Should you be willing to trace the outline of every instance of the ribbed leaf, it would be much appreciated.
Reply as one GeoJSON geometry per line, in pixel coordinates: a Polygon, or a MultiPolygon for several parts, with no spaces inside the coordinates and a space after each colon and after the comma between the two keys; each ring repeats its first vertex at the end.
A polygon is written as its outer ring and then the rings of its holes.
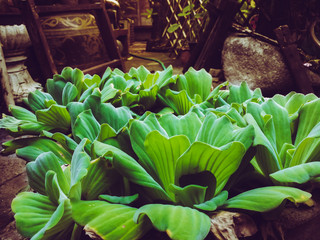
{"type": "Polygon", "coordinates": [[[246,151],[244,145],[238,142],[234,142],[227,147],[226,149],[222,150],[201,142],[194,142],[191,146],[178,160],[176,170],[176,182],[182,176],[188,174],[196,173],[204,171],[209,171],[215,176],[216,180],[216,189],[215,194],[218,194],[223,188],[231,175],[237,170],[246,151]]]}
{"type": "Polygon", "coordinates": [[[116,137],[117,134],[115,130],[108,124],[102,124],[101,126],[101,130],[99,136],[97,140],[98,140],[102,142],[106,140],[107,139],[114,137],[116,137]]]}
{"type": "Polygon", "coordinates": [[[233,127],[230,121],[227,117],[223,116],[223,117],[217,119],[217,118],[214,114],[210,113],[208,113],[202,125],[196,140],[200,142],[203,142],[215,147],[221,147],[226,144],[232,141],[233,139],[233,127]]]}
{"type": "Polygon", "coordinates": [[[210,229],[210,218],[206,215],[196,210],[191,208],[178,206],[157,204],[149,204],[151,205],[146,205],[137,210],[134,216],[134,222],[140,222],[141,215],[146,214],[151,221],[154,227],[160,231],[165,231],[171,239],[176,240],[201,240],[205,238],[208,234],[210,229]]]}
{"type": "Polygon", "coordinates": [[[309,163],[301,164],[297,166],[290,167],[279,171],[269,175],[269,176],[279,182],[290,183],[295,183],[302,184],[311,181],[315,178],[320,177],[320,162],[311,162],[309,163]]]}
{"type": "Polygon", "coordinates": [[[156,118],[155,114],[151,114],[145,118],[144,121],[140,121],[136,120],[132,121],[130,126],[129,129],[129,133],[132,147],[134,151],[137,155],[140,163],[143,168],[156,180],[157,176],[154,164],[146,152],[144,143],[147,135],[152,131],[155,130],[159,131],[162,135],[166,136],[166,133],[160,125],[156,118]]]}
{"type": "Polygon", "coordinates": [[[23,192],[18,195],[12,202],[12,210],[15,214],[16,225],[18,230],[23,236],[31,238],[32,240],[45,239],[52,237],[54,240],[54,236],[59,235],[61,239],[68,239],[68,235],[72,231],[74,223],[71,217],[71,208],[69,200],[65,200],[58,205],[58,206],[51,202],[48,197],[35,193],[27,192],[23,192]]]}
{"type": "Polygon", "coordinates": [[[207,201],[193,206],[195,207],[195,208],[206,211],[214,211],[219,207],[223,205],[228,198],[228,192],[226,191],[222,191],[222,192],[218,194],[218,195],[207,201]]]}
{"type": "Polygon", "coordinates": [[[113,84],[107,84],[109,85],[105,85],[101,92],[101,102],[104,103],[110,100],[111,99],[112,99],[118,94],[120,94],[120,90],[116,89],[113,84]]]}
{"type": "Polygon", "coordinates": [[[49,170],[51,170],[57,174],[57,180],[62,191],[66,194],[69,192],[70,184],[66,178],[62,170],[61,165],[57,156],[51,152],[46,152],[39,155],[35,161],[28,163],[26,167],[28,178],[29,185],[35,190],[40,193],[46,195],[45,184],[46,175],[49,170]]]}
{"type": "Polygon", "coordinates": [[[64,88],[66,84],[67,83],[63,80],[55,80],[55,78],[53,79],[48,79],[46,83],[46,88],[47,92],[51,95],[56,102],[61,105],[62,103],[62,93],[64,88]]]}
{"type": "Polygon", "coordinates": [[[57,205],[64,200],[67,199],[66,195],[64,194],[59,185],[58,178],[57,180],[57,175],[54,171],[50,170],[46,172],[45,179],[45,186],[46,194],[52,202],[56,204],[57,205]]]}
{"type": "MultiPolygon", "coordinates": [[[[50,138],[56,141],[63,146],[64,149],[74,151],[78,144],[70,137],[62,133],[56,132],[58,133],[51,133],[46,131],[42,131],[42,135],[46,137],[50,138]]],[[[71,156],[70,154],[70,158],[67,158],[71,160],[71,156]]]]}
{"type": "Polygon", "coordinates": [[[9,141],[3,144],[4,148],[2,152],[4,154],[11,154],[16,151],[17,155],[22,158],[28,161],[34,161],[41,153],[46,152],[51,152],[55,154],[59,159],[60,164],[69,164],[71,159],[71,152],[58,145],[55,141],[45,138],[31,137],[29,138],[22,138],[9,141]]]}
{"type": "Polygon", "coordinates": [[[194,142],[197,135],[202,124],[201,120],[199,118],[195,113],[190,112],[185,115],[181,116],[176,116],[172,114],[165,114],[158,119],[158,120],[160,124],[167,133],[169,137],[175,136],[178,135],[184,135],[188,138],[191,143],[194,142]]]}
{"type": "MultiPolygon", "coordinates": [[[[172,137],[168,139],[162,135],[157,131],[153,131],[147,135],[145,142],[145,146],[146,152],[150,157],[154,165],[159,179],[163,188],[168,192],[170,185],[175,183],[175,171],[177,160],[188,148],[191,145],[187,137],[182,135],[172,137]]],[[[170,197],[174,199],[174,195],[170,197]]]]}
{"type": "Polygon", "coordinates": [[[157,98],[158,90],[159,92],[159,87],[157,86],[155,86],[149,89],[141,90],[139,92],[139,96],[140,98],[139,103],[142,104],[145,108],[146,109],[150,109],[154,104],[157,98]]]}
{"type": "Polygon", "coordinates": [[[194,103],[187,93],[186,90],[183,90],[179,92],[174,91],[170,89],[167,89],[164,97],[159,96],[162,101],[168,106],[172,108],[175,112],[176,114],[180,115],[184,115],[188,113],[191,108],[194,104],[194,103]]]}
{"type": "Polygon", "coordinates": [[[63,105],[67,105],[68,103],[72,101],[76,98],[78,94],[78,90],[77,90],[76,86],[69,82],[65,85],[65,86],[62,93],[62,103],[63,105]]]}
{"type": "MultiPolygon", "coordinates": [[[[256,159],[259,166],[265,175],[267,176],[271,173],[275,172],[281,169],[282,169],[282,162],[274,146],[265,135],[259,126],[259,123],[263,125],[263,120],[260,118],[255,118],[250,114],[246,114],[245,118],[249,124],[253,126],[255,131],[254,146],[257,146],[257,150],[256,159]]],[[[248,104],[248,109],[250,108],[249,107],[251,103],[248,104]]]]}
{"type": "Polygon", "coordinates": [[[210,90],[212,83],[212,76],[207,72],[203,69],[197,71],[191,67],[188,70],[184,75],[179,75],[179,76],[176,83],[173,87],[173,90],[179,91],[186,90],[189,96],[193,99],[195,99],[195,95],[199,95],[201,98],[201,102],[207,99],[208,95],[209,97],[210,90]]]}
{"type": "Polygon", "coordinates": [[[98,122],[93,115],[91,110],[90,109],[84,111],[78,115],[76,120],[74,124],[73,132],[75,136],[79,139],[87,138],[92,142],[98,137],[101,130],[100,124],[98,122]]]}
{"type": "Polygon", "coordinates": [[[310,137],[312,138],[307,137],[298,145],[288,165],[290,167],[309,162],[314,161],[318,161],[320,156],[320,139],[318,138],[310,137]]]}
{"type": "Polygon", "coordinates": [[[129,240],[140,239],[146,232],[150,230],[151,226],[147,218],[143,218],[137,225],[133,220],[133,216],[137,209],[128,206],[116,204],[111,204],[107,202],[103,201],[78,201],[76,202],[72,202],[72,216],[78,224],[82,225],[87,234],[91,236],[97,236],[102,239],[115,240],[129,240]]]}
{"type": "Polygon", "coordinates": [[[67,110],[65,106],[56,105],[52,105],[48,108],[50,109],[38,110],[36,113],[37,119],[38,121],[47,125],[55,127],[56,129],[60,129],[62,131],[67,131],[70,129],[71,125],[71,120],[70,115],[67,110]]]}
{"type": "Polygon", "coordinates": [[[150,71],[147,69],[142,65],[137,68],[133,68],[135,67],[130,68],[129,73],[128,71],[129,75],[130,75],[134,78],[135,78],[140,81],[143,82],[146,80],[148,74],[150,74],[150,71]]]}
{"type": "Polygon", "coordinates": [[[253,189],[240,194],[232,198],[227,200],[224,206],[226,208],[233,208],[242,209],[260,212],[266,212],[271,210],[279,206],[286,199],[287,199],[295,203],[301,203],[307,201],[311,197],[310,193],[300,190],[296,188],[279,186],[273,186],[269,187],[265,187],[253,189]]]}
{"type": "Polygon", "coordinates": [[[184,187],[180,187],[173,184],[171,184],[170,187],[170,192],[172,192],[175,196],[175,202],[176,202],[184,206],[191,207],[195,204],[199,204],[204,202],[206,193],[207,187],[196,185],[188,185],[184,187]]]}
{"type": "Polygon", "coordinates": [[[158,71],[154,74],[148,74],[145,81],[143,83],[143,88],[141,89],[150,89],[152,86],[157,85],[159,88],[159,90],[168,85],[175,82],[175,80],[172,76],[172,71],[173,73],[172,65],[165,69],[167,70],[159,71],[158,71]]]}
{"type": "MultiPolygon", "coordinates": [[[[267,136],[270,141],[271,136],[270,135],[275,138],[277,152],[280,153],[281,149],[284,144],[292,144],[291,135],[290,122],[289,115],[288,111],[284,108],[271,99],[270,99],[261,105],[263,110],[266,114],[270,114],[272,117],[273,123],[273,127],[272,132],[267,135],[267,136]]],[[[265,131],[265,134],[269,133],[267,132],[265,131]]]]}
{"type": "Polygon", "coordinates": [[[304,138],[308,136],[312,129],[319,123],[320,123],[320,99],[317,99],[312,101],[305,104],[301,109],[299,113],[299,124],[297,132],[295,141],[295,145],[298,145],[304,138]]]}
{"type": "Polygon", "coordinates": [[[155,194],[160,194],[160,196],[170,200],[167,195],[159,184],[150,176],[146,170],[137,163],[137,161],[119,149],[110,145],[104,144],[97,141],[94,144],[94,149],[97,155],[101,156],[112,157],[112,163],[113,167],[119,171],[119,173],[127,178],[131,181],[139,185],[149,188],[153,190],[155,194]]]}
{"type": "Polygon", "coordinates": [[[278,94],[274,95],[272,99],[279,104],[287,109],[289,115],[293,115],[298,112],[299,109],[307,102],[317,99],[317,96],[313,94],[309,94],[305,95],[300,93],[291,92],[285,96],[278,94]]]}
{"type": "Polygon", "coordinates": [[[35,112],[38,110],[45,109],[47,108],[45,103],[49,100],[53,100],[52,96],[50,94],[39,91],[41,90],[37,90],[34,92],[29,93],[28,98],[28,104],[33,111],[35,112]]]}
{"type": "Polygon", "coordinates": [[[34,122],[38,121],[37,120],[36,115],[32,113],[32,112],[22,107],[16,106],[9,106],[12,116],[20,120],[24,120],[34,122]]]}
{"type": "Polygon", "coordinates": [[[100,194],[99,199],[104,200],[110,203],[121,204],[130,204],[135,201],[138,197],[140,195],[136,194],[133,194],[135,195],[127,196],[119,196],[105,195],[101,195],[100,194]]]}
{"type": "Polygon", "coordinates": [[[81,182],[83,178],[87,175],[88,171],[88,166],[89,168],[91,158],[89,156],[84,150],[84,147],[89,143],[88,139],[84,138],[74,151],[71,162],[71,178],[70,191],[69,196],[70,194],[70,199],[80,199],[81,195],[81,182]]]}
{"type": "Polygon", "coordinates": [[[96,96],[91,96],[85,101],[85,105],[92,110],[92,112],[97,121],[101,124],[106,123],[108,124],[117,132],[125,126],[132,117],[132,115],[130,111],[127,107],[121,107],[117,108],[112,105],[113,104],[107,103],[102,103],[100,102],[100,98],[96,96]]]}
{"type": "Polygon", "coordinates": [[[246,82],[242,82],[239,86],[234,85],[230,85],[229,90],[229,96],[227,102],[230,103],[243,103],[253,98],[262,98],[261,90],[259,89],[255,89],[255,91],[251,91],[246,82]]]}
{"type": "Polygon", "coordinates": [[[108,161],[104,158],[98,158],[98,159],[91,161],[89,166],[87,169],[87,174],[82,181],[82,199],[88,200],[92,200],[97,199],[100,194],[108,193],[111,186],[117,186],[117,188],[122,188],[119,186],[121,178],[120,174],[116,170],[110,166],[108,166],[108,161]]]}

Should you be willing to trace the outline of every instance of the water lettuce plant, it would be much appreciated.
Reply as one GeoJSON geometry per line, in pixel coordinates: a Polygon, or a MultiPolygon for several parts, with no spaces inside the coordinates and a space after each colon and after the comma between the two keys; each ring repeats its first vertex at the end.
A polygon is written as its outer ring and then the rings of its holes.
{"type": "Polygon", "coordinates": [[[222,209],[239,209],[257,212],[268,212],[280,206],[287,200],[300,204],[310,199],[311,194],[287,184],[318,181],[320,176],[319,163],[319,99],[314,95],[290,94],[286,96],[278,95],[266,100],[259,89],[251,91],[245,82],[238,87],[223,83],[211,91],[211,76],[204,70],[197,71],[192,68],[183,75],[172,75],[172,68],[151,74],[144,66],[130,69],[128,73],[108,68],[103,76],[85,75],[78,69],[67,68],[47,81],[47,92],[36,91],[28,96],[25,107],[11,106],[12,116],[4,116],[0,121],[0,128],[4,128],[16,138],[3,144],[3,154],[14,153],[27,160],[27,173],[30,187],[35,191],[19,193],[12,203],[18,230],[23,235],[32,239],[82,239],[86,233],[90,238],[109,239],[141,239],[153,228],[166,232],[171,239],[204,239],[209,235],[211,223],[210,218],[215,211],[222,209]],[[265,178],[274,180],[272,184],[238,192],[237,183],[249,171],[251,164],[258,173],[265,178]]]}

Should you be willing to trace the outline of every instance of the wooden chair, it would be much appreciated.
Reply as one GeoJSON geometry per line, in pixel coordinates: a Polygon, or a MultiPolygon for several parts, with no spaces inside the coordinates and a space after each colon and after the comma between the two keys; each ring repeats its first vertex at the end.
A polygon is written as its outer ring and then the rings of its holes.
{"type": "Polygon", "coordinates": [[[22,16],[32,42],[35,54],[44,79],[50,78],[55,74],[59,73],[64,66],[78,67],[86,74],[102,74],[107,67],[116,68],[125,70],[110,22],[103,0],[93,3],[83,3],[75,5],[64,5],[60,4],[48,5],[36,5],[34,0],[21,0],[21,4],[20,8],[22,16]],[[63,15],[65,19],[73,21],[76,25],[83,21],[88,21],[83,24],[89,29],[93,29],[93,33],[88,33],[84,42],[79,38],[84,36],[84,30],[80,28],[73,30],[65,26],[66,34],[63,39],[64,49],[57,50],[54,45],[61,40],[61,31],[50,27],[56,24],[58,20],[63,18],[63,15]],[[98,56],[90,57],[86,50],[90,51],[94,47],[98,56]],[[91,20],[81,20],[81,17],[74,17],[77,13],[91,20]],[[94,39],[92,46],[88,44],[94,34],[94,39]],[[78,51],[82,46],[85,51],[78,51]],[[78,36],[68,36],[68,33],[78,36]],[[73,47],[77,49],[72,52],[73,47]],[[73,37],[78,39],[74,41],[73,37]],[[63,62],[59,57],[64,59],[63,62]],[[61,54],[66,56],[61,57],[61,54]]]}

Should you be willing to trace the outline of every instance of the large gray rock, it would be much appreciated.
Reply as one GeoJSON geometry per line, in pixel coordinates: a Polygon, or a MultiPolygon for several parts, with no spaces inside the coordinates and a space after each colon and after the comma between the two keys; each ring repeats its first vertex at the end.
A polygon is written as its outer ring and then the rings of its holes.
{"type": "MultiPolygon", "coordinates": [[[[270,44],[251,37],[245,34],[232,34],[225,41],[222,53],[223,70],[226,80],[233,84],[239,85],[242,81],[246,81],[251,89],[261,88],[264,95],[273,95],[277,93],[285,94],[293,90],[295,90],[293,80],[282,55],[279,48],[270,44]]],[[[320,78],[318,74],[313,74],[308,69],[309,74],[312,74],[311,81],[314,85],[320,84],[320,78]]]]}

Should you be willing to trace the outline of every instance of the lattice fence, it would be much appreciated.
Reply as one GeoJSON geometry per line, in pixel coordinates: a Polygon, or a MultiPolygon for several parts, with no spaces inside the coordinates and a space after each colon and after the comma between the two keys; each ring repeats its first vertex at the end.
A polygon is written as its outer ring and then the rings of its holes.
{"type": "MultiPolygon", "coordinates": [[[[167,42],[167,45],[172,51],[175,55],[178,55],[180,51],[184,49],[189,47],[189,43],[197,43],[202,34],[206,27],[209,20],[209,14],[206,9],[206,5],[210,2],[214,2],[216,0],[166,0],[167,4],[169,7],[168,13],[165,15],[167,25],[164,30],[162,34],[162,38],[164,42],[167,42]],[[168,31],[174,25],[179,26],[176,30],[172,32],[168,31]],[[189,7],[188,14],[184,14],[186,7],[192,5],[193,7],[189,7]]],[[[242,7],[239,10],[237,16],[236,14],[235,22],[241,25],[250,29],[250,30],[254,30],[255,26],[255,18],[257,10],[255,0],[238,0],[241,4],[242,7]]]]}
{"type": "Polygon", "coordinates": [[[207,10],[203,7],[207,1],[203,0],[166,0],[169,7],[169,11],[166,16],[167,25],[162,34],[162,38],[166,40],[175,54],[178,55],[180,50],[189,47],[189,42],[198,42],[199,38],[205,27],[205,24],[208,18],[207,10]],[[174,25],[180,25],[174,32],[169,32],[168,29],[174,25]],[[185,11],[188,5],[190,10],[185,11]],[[191,5],[194,7],[190,7],[191,5]]]}

